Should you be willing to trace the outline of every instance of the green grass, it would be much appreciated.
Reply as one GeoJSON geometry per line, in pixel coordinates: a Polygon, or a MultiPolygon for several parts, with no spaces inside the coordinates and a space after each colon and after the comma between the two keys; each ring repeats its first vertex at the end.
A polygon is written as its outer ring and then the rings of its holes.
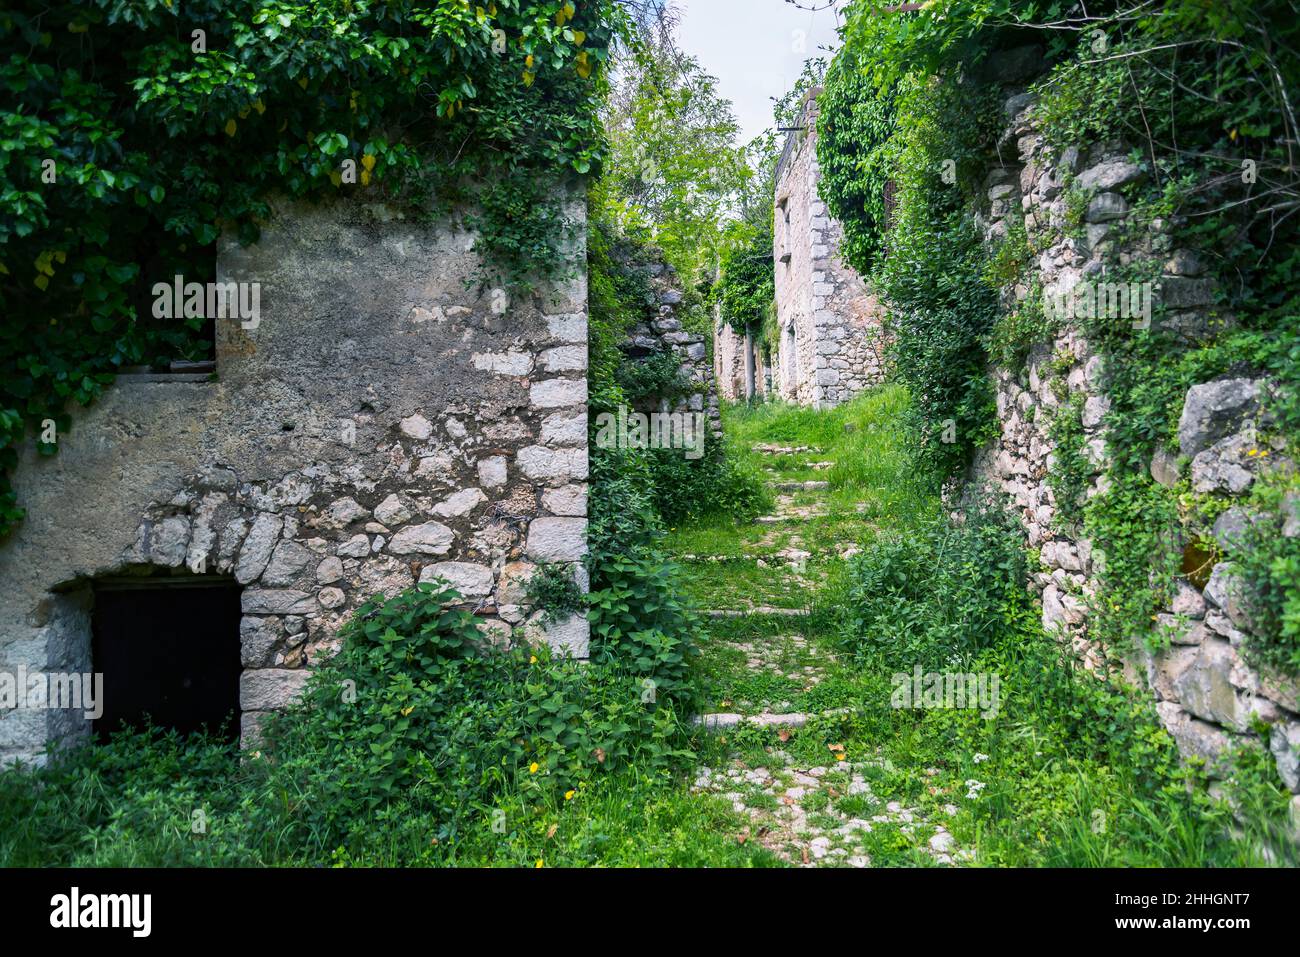
{"type": "Polygon", "coordinates": [[[726,406],[723,413],[728,455],[748,468],[763,470],[769,481],[828,481],[829,492],[794,494],[795,503],[825,503],[826,516],[802,522],[776,525],[735,524],[727,515],[672,528],[664,544],[676,554],[762,557],[792,546],[812,552],[816,558],[824,561],[871,540],[891,517],[933,507],[929,484],[914,466],[913,449],[900,421],[908,401],[904,389],[884,385],[832,410],[817,411],[783,403],[726,406]],[[762,454],[752,449],[757,443],[814,447],[821,451],[791,455],[762,454]],[[830,469],[817,470],[810,467],[813,462],[834,462],[830,469]]]}

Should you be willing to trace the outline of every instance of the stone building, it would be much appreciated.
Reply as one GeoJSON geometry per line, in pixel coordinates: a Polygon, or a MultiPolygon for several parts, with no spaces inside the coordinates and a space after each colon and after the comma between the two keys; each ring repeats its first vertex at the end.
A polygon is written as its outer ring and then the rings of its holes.
{"type": "MultiPolygon", "coordinates": [[[[573,278],[544,284],[525,298],[472,287],[481,265],[471,235],[449,221],[418,225],[387,208],[342,202],[323,206],[281,205],[251,248],[223,240],[218,253],[218,281],[260,282],[261,308],[257,321],[218,320],[215,375],[122,376],[94,406],[77,412],[54,457],[41,460],[28,445],[14,481],[28,516],[0,546],[0,674],[104,674],[104,699],[112,715],[130,713],[133,700],[181,711],[196,703],[239,713],[244,740],[255,740],[259,715],[283,707],[303,687],[311,663],[337,645],[339,629],[365,600],[436,578],[450,580],[484,621],[485,641],[548,640],[557,652],[586,657],[588,624],[581,615],[550,623],[527,606],[526,580],[539,563],[563,563],[583,586],[587,515],[587,291],[581,244],[569,247],[573,278]]],[[[37,758],[45,743],[82,737],[93,729],[86,710],[29,705],[0,711],[0,761],[37,758]]],[[[568,215],[582,223],[585,205],[574,201],[568,215]]]]}
{"type": "Polygon", "coordinates": [[[831,217],[818,192],[820,172],[816,154],[817,97],[821,88],[813,88],[806,96],[797,129],[789,133],[776,172],[774,258],[778,343],[769,368],[765,365],[763,351],[752,341],[723,326],[716,332],[715,353],[722,395],[732,399],[750,394],[766,394],[816,408],[832,408],[884,379],[880,350],[883,306],[853,269],[845,264],[838,253],[843,233],[842,225],[831,217]],[[750,380],[754,382],[752,393],[746,391],[750,380]]]}

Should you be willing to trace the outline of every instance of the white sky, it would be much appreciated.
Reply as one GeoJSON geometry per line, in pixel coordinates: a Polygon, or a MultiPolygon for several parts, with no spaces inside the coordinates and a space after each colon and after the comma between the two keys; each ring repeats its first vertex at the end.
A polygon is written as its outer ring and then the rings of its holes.
{"type": "MultiPolygon", "coordinates": [[[[831,56],[818,48],[837,46],[837,16],[834,8],[813,12],[797,8],[784,0],[676,0],[683,16],[677,33],[680,49],[696,57],[707,71],[718,78],[721,95],[732,101],[741,129],[740,143],[747,142],[772,124],[772,100],[786,94],[800,74],[806,59],[820,55],[831,56]]],[[[804,7],[823,6],[828,0],[799,0],[804,7]]]]}

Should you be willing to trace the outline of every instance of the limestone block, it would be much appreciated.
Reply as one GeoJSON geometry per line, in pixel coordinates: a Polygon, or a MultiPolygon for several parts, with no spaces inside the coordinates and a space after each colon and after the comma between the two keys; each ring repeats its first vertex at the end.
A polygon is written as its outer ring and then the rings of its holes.
{"type": "Polygon", "coordinates": [[[1258,412],[1262,381],[1245,378],[1236,378],[1215,381],[1194,386],[1188,390],[1179,422],[1178,431],[1180,446],[1183,455],[1192,457],[1238,430],[1244,422],[1258,412]]]}
{"type": "Polygon", "coordinates": [[[259,513],[254,520],[252,526],[241,547],[234,571],[235,578],[241,584],[248,584],[256,580],[266,568],[281,530],[283,521],[280,516],[267,513],[259,513]]]}
{"type": "Polygon", "coordinates": [[[450,528],[434,520],[417,526],[408,526],[398,531],[394,536],[388,547],[390,552],[399,555],[421,554],[444,555],[449,551],[455,535],[450,528]]]}
{"type": "Polygon", "coordinates": [[[282,709],[300,696],[311,673],[305,669],[264,668],[244,671],[240,677],[240,708],[244,711],[270,711],[282,709]]]}
{"type": "Polygon", "coordinates": [[[316,614],[318,609],[315,597],[304,591],[288,589],[274,589],[246,588],[241,594],[241,609],[247,615],[299,615],[310,616],[316,614]]]}
{"type": "Polygon", "coordinates": [[[508,477],[507,459],[503,456],[492,456],[487,458],[480,460],[477,467],[480,485],[484,488],[494,489],[506,484],[508,477]]]}
{"type": "Polygon", "coordinates": [[[587,516],[587,500],[588,490],[586,485],[578,484],[569,484],[555,489],[549,489],[542,495],[542,504],[545,509],[555,515],[561,516],[582,517],[587,516]]]}
{"type": "Polygon", "coordinates": [[[433,506],[432,512],[440,517],[447,518],[458,518],[469,514],[480,504],[488,500],[481,490],[477,488],[467,488],[458,491],[433,506]]]}
{"type": "Polygon", "coordinates": [[[582,404],[587,401],[587,383],[585,379],[561,379],[544,380],[533,383],[530,389],[530,404],[536,408],[552,408],[582,404]]]}
{"type": "Polygon", "coordinates": [[[268,663],[272,652],[284,633],[283,620],[279,617],[261,617],[244,615],[240,620],[240,644],[241,662],[245,668],[260,668],[268,663]]]}
{"type": "Polygon", "coordinates": [[[419,581],[427,582],[437,578],[443,579],[458,591],[464,598],[477,598],[484,597],[492,593],[493,585],[493,576],[491,568],[481,564],[462,562],[442,562],[423,567],[419,581]]]}
{"type": "Polygon", "coordinates": [[[579,561],[586,554],[586,539],[587,523],[585,519],[564,517],[539,517],[529,524],[526,551],[528,556],[538,561],[561,562],[579,561]]]}

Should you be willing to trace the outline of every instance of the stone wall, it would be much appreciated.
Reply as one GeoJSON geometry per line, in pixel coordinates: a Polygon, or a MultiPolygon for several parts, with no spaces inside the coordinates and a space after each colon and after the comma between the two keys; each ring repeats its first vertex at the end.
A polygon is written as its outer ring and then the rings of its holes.
{"type": "MultiPolygon", "coordinates": [[[[525,598],[525,582],[538,562],[569,563],[581,585],[587,514],[586,276],[581,246],[570,248],[571,276],[514,301],[501,290],[470,290],[480,266],[471,234],[447,221],[420,226],[383,207],[338,203],[323,207],[279,206],[254,247],[223,241],[217,267],[220,280],[261,282],[261,316],[254,328],[219,320],[215,381],[123,377],[58,440],[59,454],[39,461],[29,447],[15,478],[28,517],[0,548],[0,671],[84,672],[92,669],[90,625],[95,580],[108,575],[225,575],[243,587],[238,644],[244,668],[238,689],[246,740],[254,736],[259,714],[282,707],[302,687],[310,664],[336,645],[339,629],[364,600],[440,576],[452,582],[483,618],[486,641],[547,640],[560,652],[586,657],[588,623],[579,615],[543,628],[525,598]]],[[[0,713],[0,759],[32,758],[46,742],[84,735],[90,730],[79,712],[19,710],[0,713]]],[[[574,200],[568,213],[581,223],[586,205],[574,200]]]]}
{"type": "MultiPolygon", "coordinates": [[[[714,358],[714,374],[718,390],[722,397],[730,401],[742,401],[746,399],[746,341],[744,335],[736,332],[730,325],[719,321],[715,325],[713,348],[714,358]]],[[[757,379],[757,364],[755,374],[757,379]]]]}
{"type": "MultiPolygon", "coordinates": [[[[1144,175],[1122,143],[1101,143],[1052,152],[1035,128],[1032,97],[1021,93],[1005,101],[1008,124],[997,151],[1005,159],[988,170],[980,222],[991,244],[1022,222],[1039,254],[1033,271],[1047,295],[1070,292],[1081,282],[1105,281],[1109,263],[1140,259],[1164,263],[1157,293],[1167,310],[1160,321],[1184,337],[1210,338],[1233,319],[1213,312],[1214,291],[1194,250],[1175,249],[1158,224],[1139,241],[1117,249],[1113,233],[1130,211],[1118,189],[1144,175]],[[1083,240],[1067,236],[1067,181],[1085,201],[1083,240]]],[[[1106,493],[1108,393],[1106,359],[1087,339],[1075,321],[1064,320],[1052,341],[1035,344],[1024,369],[993,369],[1001,432],[976,460],[974,475],[1004,491],[1021,517],[1028,543],[1039,550],[1041,566],[1033,586],[1042,598],[1043,626],[1058,633],[1089,668],[1107,671],[1109,651],[1089,636],[1089,614],[1102,557],[1074,526],[1058,521],[1059,504],[1048,480],[1056,452],[1049,430],[1053,416],[1068,401],[1081,405],[1086,457],[1092,470],[1087,497],[1106,493]]],[[[1249,667],[1238,652],[1250,625],[1230,564],[1215,565],[1203,590],[1187,577],[1180,579],[1172,603],[1153,623],[1171,636],[1171,646],[1153,656],[1140,648],[1124,665],[1129,679],[1155,696],[1158,714],[1185,756],[1206,758],[1211,776],[1226,773],[1222,757],[1233,745],[1244,744],[1253,718],[1271,725],[1269,744],[1281,779],[1292,792],[1300,793],[1300,684],[1249,667]]],[[[1238,497],[1247,491],[1265,462],[1288,463],[1280,444],[1271,457],[1251,456],[1267,382],[1242,377],[1198,384],[1187,393],[1179,427],[1180,457],[1158,454],[1149,469],[1155,480],[1171,488],[1189,468],[1192,490],[1238,497]]],[[[1206,533],[1224,540],[1244,523],[1240,508],[1232,508],[1206,533]]],[[[1030,282],[1004,289],[1004,309],[1033,294],[1030,282]]],[[[1291,521],[1289,534],[1300,533],[1300,521],[1291,521]]]]}
{"type": "Polygon", "coordinates": [[[881,331],[884,310],[860,277],[842,261],[838,251],[844,234],[841,224],[832,218],[818,194],[820,171],[816,155],[817,88],[806,97],[799,125],[804,131],[790,133],[777,174],[774,245],[776,298],[779,334],[773,369],[773,392],[786,400],[823,409],[836,406],[883,379],[881,331]]]}
{"type": "Polygon", "coordinates": [[[717,438],[722,434],[718,379],[714,375],[715,362],[710,361],[705,336],[685,330],[679,313],[684,307],[684,298],[678,278],[664,260],[656,257],[648,261],[625,259],[619,263],[622,269],[638,273],[649,289],[647,305],[654,316],[632,326],[621,348],[631,358],[636,359],[659,353],[672,354],[679,363],[679,375],[689,387],[684,394],[671,402],[663,398],[650,407],[637,409],[643,412],[696,412],[705,414],[710,432],[717,438]]]}

